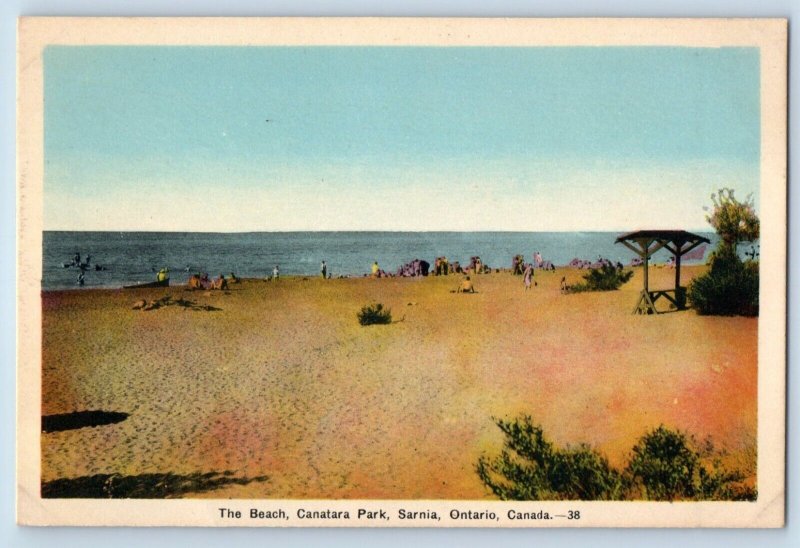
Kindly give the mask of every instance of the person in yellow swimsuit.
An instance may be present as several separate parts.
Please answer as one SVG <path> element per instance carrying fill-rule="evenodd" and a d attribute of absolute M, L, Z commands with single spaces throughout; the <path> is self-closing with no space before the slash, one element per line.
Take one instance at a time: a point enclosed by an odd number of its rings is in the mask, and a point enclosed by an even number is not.
<path fill-rule="evenodd" d="M 476 293 L 472 282 L 468 275 L 459 287 L 457 291 L 459 293 Z"/>

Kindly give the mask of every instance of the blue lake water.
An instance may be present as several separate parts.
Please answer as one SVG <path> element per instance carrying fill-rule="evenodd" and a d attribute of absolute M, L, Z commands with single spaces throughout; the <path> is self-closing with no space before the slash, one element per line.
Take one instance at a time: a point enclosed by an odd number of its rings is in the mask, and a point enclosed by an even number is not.
<path fill-rule="evenodd" d="M 77 288 L 78 269 L 62 267 L 78 252 L 84 261 L 87 254 L 91 255 L 91 269 L 85 273 L 85 287 L 113 287 L 155 280 L 155 271 L 163 267 L 170 268 L 172 283 L 184 283 L 192 272 L 207 272 L 212 276 L 234 272 L 241 277 L 266 277 L 278 264 L 282 275 L 319 275 L 320 261 L 325 260 L 332 275 L 362 275 L 369 272 L 373 261 L 377 261 L 382 269 L 393 273 L 403 264 L 418 258 L 433 264 L 435 257 L 443 255 L 466 266 L 471 256 L 477 255 L 492 268 L 510 268 L 513 255 L 522 254 L 529 263 L 535 251 L 556 265 L 565 265 L 575 258 L 595 261 L 599 256 L 628 265 L 635 254 L 614 240 L 621 233 L 613 232 L 316 232 L 214 233 L 98 232 L 45 231 L 43 245 L 43 272 L 42 289 Z M 705 255 L 718 243 L 714 233 L 699 233 L 711 240 Z M 663 250 L 655 255 L 653 262 L 665 262 L 670 254 Z M 94 271 L 95 263 L 104 266 L 106 270 Z"/>

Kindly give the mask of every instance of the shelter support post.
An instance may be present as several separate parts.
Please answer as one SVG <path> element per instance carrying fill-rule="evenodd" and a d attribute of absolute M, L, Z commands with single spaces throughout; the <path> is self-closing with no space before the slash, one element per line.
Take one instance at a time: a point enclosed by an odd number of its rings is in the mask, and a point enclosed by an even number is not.
<path fill-rule="evenodd" d="M 680 273 L 682 256 L 695 248 L 703 242 L 710 243 L 707 238 L 681 230 L 642 230 L 618 236 L 616 243 L 621 243 L 640 257 L 643 262 L 643 287 L 633 313 L 644 314 L 658 314 L 654 304 L 658 299 L 663 297 L 670 302 L 673 308 L 681 310 L 686 308 L 686 293 L 685 288 L 681 287 L 681 277 Z M 649 286 L 649 258 L 663 247 L 667 248 L 674 257 L 675 273 L 675 284 L 674 289 L 651 290 Z"/>

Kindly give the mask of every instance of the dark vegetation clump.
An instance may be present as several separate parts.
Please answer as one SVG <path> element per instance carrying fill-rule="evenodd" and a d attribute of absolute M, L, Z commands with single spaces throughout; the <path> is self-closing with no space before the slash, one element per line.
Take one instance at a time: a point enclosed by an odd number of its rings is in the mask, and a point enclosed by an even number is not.
<path fill-rule="evenodd" d="M 590 291 L 605 291 L 616 290 L 631 279 L 633 275 L 633 270 L 626 271 L 609 264 L 605 264 L 598 268 L 592 268 L 588 273 L 583 276 L 584 282 L 569 287 L 568 292 L 575 293 Z"/>
<path fill-rule="evenodd" d="M 756 491 L 740 483 L 745 477 L 740 471 L 729 471 L 724 468 L 710 441 L 706 442 L 705 447 L 699 448 L 694 439 L 679 431 L 672 431 L 662 425 L 640 438 L 634 447 L 625 472 L 630 476 L 634 492 L 642 498 L 649 500 L 669 501 L 680 500 L 756 500 Z"/>
<path fill-rule="evenodd" d="M 497 458 L 480 457 L 476 469 L 481 480 L 500 500 L 618 500 L 621 487 L 620 474 L 611 468 L 607 460 L 597 452 L 584 444 L 574 448 L 560 449 L 544 438 L 542 427 L 533 424 L 530 417 L 526 416 L 511 422 L 500 419 L 495 421 L 506 437 L 504 448 Z"/>
<path fill-rule="evenodd" d="M 364 326 L 380 324 L 392 324 L 392 317 L 390 309 L 385 309 L 382 304 L 378 303 L 377 304 L 367 305 L 363 306 L 357 315 L 358 320 L 360 325 Z"/>
<path fill-rule="evenodd" d="M 506 437 L 501 454 L 493 458 L 481 456 L 475 469 L 482 482 L 501 500 L 652 500 L 663 501 L 686 500 L 756 500 L 756 490 L 742 483 L 745 478 L 742 472 L 725 470 L 718 456 L 709 440 L 701 450 L 694 439 L 681 432 L 661 426 L 641 437 L 632 450 L 627 466 L 621 470 L 612 467 L 604 456 L 586 444 L 560 449 L 545 438 L 542 428 L 534 424 L 528 415 L 511 421 L 496 419 L 496 423 Z"/>
<path fill-rule="evenodd" d="M 742 261 L 731 247 L 722 246 L 712 254 L 709 271 L 691 282 L 688 289 L 688 296 L 694 309 L 701 315 L 726 315 L 758 316 L 759 312 L 759 261 Z"/>

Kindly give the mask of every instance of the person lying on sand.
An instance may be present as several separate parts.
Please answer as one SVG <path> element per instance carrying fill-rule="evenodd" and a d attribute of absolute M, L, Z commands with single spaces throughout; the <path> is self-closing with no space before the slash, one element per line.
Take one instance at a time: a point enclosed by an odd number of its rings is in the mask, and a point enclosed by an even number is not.
<path fill-rule="evenodd" d="M 471 281 L 468 275 L 457 290 L 457 293 L 476 293 L 472 282 Z"/>

